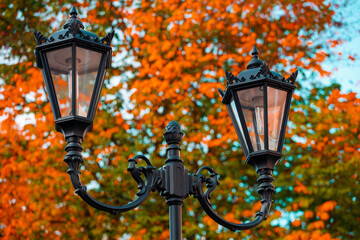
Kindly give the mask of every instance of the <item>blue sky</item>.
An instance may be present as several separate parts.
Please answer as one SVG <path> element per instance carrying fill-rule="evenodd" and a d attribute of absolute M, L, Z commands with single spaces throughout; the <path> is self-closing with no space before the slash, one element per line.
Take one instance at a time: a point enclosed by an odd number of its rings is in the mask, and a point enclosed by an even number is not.
<path fill-rule="evenodd" d="M 352 40 L 336 48 L 336 50 L 342 52 L 341 59 L 337 60 L 326 60 L 322 65 L 325 70 L 333 72 L 330 77 L 325 77 L 320 79 L 320 81 L 327 85 L 333 81 L 340 83 L 342 87 L 342 92 L 356 92 L 360 95 L 360 35 L 359 31 L 354 32 Z M 355 58 L 355 61 L 350 60 L 348 57 L 349 55 Z"/>
<path fill-rule="evenodd" d="M 346 7 L 335 13 L 335 18 L 344 24 L 344 28 L 339 32 L 340 38 L 346 38 L 343 44 L 337 46 L 334 50 L 334 52 L 341 52 L 342 56 L 332 56 L 324 62 L 322 64 L 325 70 L 329 71 L 332 73 L 330 77 L 324 77 L 319 79 L 319 81 L 327 85 L 333 81 L 341 84 L 342 88 L 342 92 L 357 92 L 360 96 L 360 14 L 360 0 L 333 0 L 329 2 L 335 3 L 339 2 L 344 4 L 345 2 Z M 356 59 L 354 60 L 349 59 L 349 55 Z"/>

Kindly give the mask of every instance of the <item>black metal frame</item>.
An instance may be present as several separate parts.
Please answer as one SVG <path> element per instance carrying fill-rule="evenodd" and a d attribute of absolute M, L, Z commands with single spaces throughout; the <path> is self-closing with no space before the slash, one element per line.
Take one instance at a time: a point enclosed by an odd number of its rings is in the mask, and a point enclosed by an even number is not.
<path fill-rule="evenodd" d="M 265 159 L 265 158 L 270 159 L 273 165 L 272 170 L 282 156 L 282 149 L 286 128 L 292 95 L 295 88 L 293 84 L 287 82 L 283 82 L 265 77 L 261 78 L 247 82 L 238 82 L 228 86 L 223 96 L 222 102 L 227 105 L 228 110 L 231 109 L 230 105 L 232 100 L 234 100 L 242 127 L 245 139 L 242 139 L 242 136 L 240 132 L 237 133 L 241 146 L 245 146 L 242 144 L 246 143 L 248 151 L 244 151 L 246 158 L 246 162 L 254 166 L 256 170 L 260 167 L 253 164 L 260 158 Z M 251 141 L 244 117 L 239 98 L 238 99 L 237 91 L 244 90 L 256 87 L 260 87 L 264 87 L 264 135 L 264 150 L 259 151 L 255 151 L 252 145 Z M 267 95 L 269 87 L 281 90 L 286 91 L 286 101 L 283 118 L 280 131 L 280 136 L 277 151 L 269 150 L 268 140 L 268 125 L 266 124 L 268 119 L 268 114 Z M 241 131 L 237 125 L 236 119 L 233 112 L 229 111 L 230 116 L 234 126 L 237 131 Z"/>
<path fill-rule="evenodd" d="M 259 176 L 258 181 L 259 185 L 258 192 L 261 196 L 262 208 L 253 221 L 243 224 L 236 224 L 225 220 L 216 213 L 210 201 L 212 193 L 219 184 L 219 175 L 215 170 L 207 166 L 202 167 L 193 175 L 185 169 L 183 161 L 180 156 L 180 144 L 184 135 L 177 122 L 172 121 L 166 126 L 164 135 L 167 145 L 167 158 L 163 167 L 157 169 L 153 166 L 148 158 L 142 155 L 138 155 L 128 160 L 129 164 L 128 170 L 133 178 L 137 182 L 139 191 L 135 200 L 123 206 L 114 206 L 102 203 L 88 194 L 86 186 L 82 185 L 79 175 L 80 166 L 83 162 L 81 153 L 83 149 L 81 145 L 84 135 L 92 129 L 92 125 L 104 79 L 106 70 L 111 64 L 111 41 L 115 32 L 109 34 L 101 40 L 93 33 L 85 31 L 81 22 L 76 18 L 77 12 L 73 6 L 70 13 L 71 17 L 66 23 L 64 29 L 51 35 L 48 40 L 41 33 L 33 31 L 37 42 L 36 54 L 38 66 L 42 71 L 51 104 L 55 117 L 56 129 L 64 134 L 67 144 L 65 148 L 66 153 L 64 160 L 69 167 L 67 171 L 77 194 L 92 207 L 115 215 L 119 213 L 128 211 L 137 207 L 147 199 L 152 191 L 157 191 L 164 197 L 169 208 L 170 221 L 170 239 L 175 240 L 182 239 L 182 221 L 181 210 L 184 199 L 192 195 L 197 199 L 204 210 L 215 222 L 233 231 L 250 229 L 259 225 L 262 221 L 266 220 L 269 213 L 275 188 L 273 184 L 272 172 L 276 163 L 282 156 L 281 152 L 290 105 L 291 98 L 297 73 L 292 74 L 290 78 L 285 81 L 279 74 L 270 71 L 267 65 L 258 59 L 256 47 L 253 51 L 254 58 L 248 65 L 247 73 L 239 74 L 238 78 L 226 72 L 228 84 L 225 94 L 220 88 L 219 91 L 228 109 L 247 159 L 247 163 L 253 165 Z M 73 69 L 76 69 L 76 46 L 100 52 L 103 54 L 100 63 L 87 117 L 75 116 L 61 117 L 58 102 L 48 64 L 45 55 L 47 51 L 61 48 L 65 46 L 72 46 L 73 56 Z M 265 93 L 264 99 L 265 117 L 264 126 L 265 136 L 268 132 L 267 117 L 267 90 L 269 86 L 287 91 L 287 102 L 285 106 L 278 151 L 268 150 L 268 142 L 264 150 L 254 151 L 236 91 L 263 85 Z M 230 101 L 234 101 L 244 135 L 242 135 L 234 113 L 230 105 Z M 137 167 L 138 159 L 146 162 L 146 167 Z M 75 106 L 73 101 L 72 107 L 75 113 Z M 202 173 L 208 171 L 209 176 Z M 72 101 L 76 98 L 74 92 Z M 206 191 L 202 188 L 207 187 Z"/>
<path fill-rule="evenodd" d="M 123 206 L 114 206 L 103 203 L 95 199 L 87 193 L 86 186 L 83 186 L 80 180 L 80 165 L 84 162 L 81 156 L 82 146 L 82 138 L 78 137 L 71 137 L 67 138 L 67 145 L 65 149 L 67 153 L 64 160 L 68 165 L 68 173 L 77 194 L 92 207 L 110 213 L 114 215 L 134 209 L 144 202 L 149 196 L 152 191 L 157 191 L 164 197 L 169 208 L 170 240 L 178 240 L 182 239 L 182 221 L 181 210 L 184 199 L 190 196 L 194 196 L 198 201 L 206 213 L 216 222 L 224 227 L 233 231 L 250 229 L 259 225 L 262 221 L 266 220 L 269 213 L 272 201 L 271 196 L 275 191 L 272 183 L 274 180 L 271 175 L 271 171 L 260 171 L 258 180 L 259 186 L 258 191 L 261 195 L 262 208 L 255 216 L 254 220 L 248 223 L 240 224 L 233 223 L 226 220 L 219 216 L 214 210 L 210 201 L 212 193 L 219 184 L 219 175 L 215 170 L 207 166 L 203 166 L 194 174 L 189 173 L 185 168 L 183 161 L 180 156 L 180 144 L 184 135 L 180 130 L 180 126 L 176 121 L 171 121 L 166 127 L 164 135 L 166 141 L 168 145 L 165 165 L 158 169 L 153 166 L 148 158 L 142 155 L 138 155 L 128 160 L 130 165 L 127 169 L 138 185 L 137 199 Z M 135 167 L 139 159 L 144 160 L 148 166 L 142 167 Z M 209 177 L 202 173 L 205 171 L 209 172 Z M 203 188 L 204 184 L 208 188 L 205 192 Z M 144 175 L 145 181 L 144 181 L 140 174 Z"/>
<path fill-rule="evenodd" d="M 247 145 L 246 143 L 245 145 L 245 140 L 241 132 L 241 130 L 237 124 L 234 123 L 237 122 L 235 115 L 235 114 L 232 109 L 230 105 L 232 100 L 233 101 L 235 100 L 231 99 L 230 104 L 226 104 L 227 109 L 229 113 L 231 119 L 233 123 L 233 125 L 237 134 L 241 145 L 243 149 L 243 151 L 246 157 L 249 153 L 249 151 Z M 234 103 L 235 105 L 235 102 Z"/>
<path fill-rule="evenodd" d="M 46 53 L 52 51 L 65 48 L 67 47 L 71 47 L 72 55 L 73 56 L 72 63 L 72 69 L 76 69 L 76 48 L 79 47 L 89 50 L 94 51 L 101 53 L 101 58 L 99 67 L 97 72 L 97 76 L 95 82 L 88 113 L 86 118 L 93 120 L 95 115 L 96 109 L 105 77 L 106 69 L 110 67 L 108 63 L 109 54 L 111 54 L 111 47 L 106 45 L 102 44 L 98 46 L 93 43 L 89 44 L 89 41 L 75 38 L 73 38 L 42 45 L 37 47 L 36 52 L 38 59 L 38 66 L 42 69 L 46 84 L 49 96 L 51 97 L 50 101 L 53 103 L 57 102 L 57 98 L 56 96 L 55 89 L 47 60 Z M 76 92 L 75 81 L 73 81 L 72 91 L 72 112 L 75 113 L 76 111 Z M 60 111 L 56 111 L 60 108 L 57 103 L 53 109 L 58 115 L 54 115 L 56 120 L 65 117 L 60 115 Z M 75 79 L 75 70 L 71 73 L 73 74 L 72 78 Z"/>
<path fill-rule="evenodd" d="M 105 37 L 100 39 L 93 33 L 85 31 L 83 25 L 77 18 L 77 12 L 74 6 L 70 12 L 71 17 L 66 23 L 63 30 L 53 33 L 49 38 L 45 38 L 41 33 L 34 30 L 34 34 L 38 44 L 36 50 L 37 66 L 41 68 L 52 109 L 54 114 L 56 130 L 63 133 L 66 138 L 75 136 L 83 138 L 87 132 L 92 131 L 92 124 L 96 111 L 104 81 L 106 70 L 110 67 L 112 54 L 111 42 L 114 35 L 114 30 Z M 72 80 L 72 93 L 71 106 L 72 116 L 61 116 L 56 92 L 46 54 L 48 52 L 65 48 L 71 46 L 72 56 L 72 69 L 77 69 L 76 53 L 77 47 L 100 53 L 101 57 L 89 106 L 88 112 L 86 117 L 80 116 L 76 114 L 76 82 Z M 72 71 L 72 79 L 75 79 L 76 71 Z"/>

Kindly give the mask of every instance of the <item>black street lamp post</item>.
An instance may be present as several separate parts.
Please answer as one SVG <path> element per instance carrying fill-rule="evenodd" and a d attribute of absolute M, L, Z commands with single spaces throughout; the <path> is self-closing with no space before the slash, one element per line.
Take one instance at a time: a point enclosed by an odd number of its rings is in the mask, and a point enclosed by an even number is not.
<path fill-rule="evenodd" d="M 213 209 L 210 199 L 210 195 L 219 184 L 217 171 L 207 166 L 201 167 L 194 175 L 188 172 L 180 156 L 180 144 L 184 135 L 177 122 L 172 121 L 166 126 L 164 135 L 167 145 L 167 158 L 163 167 L 156 169 L 144 155 L 138 155 L 128 160 L 129 164 L 128 170 L 138 185 L 137 199 L 123 206 L 113 206 L 102 203 L 90 196 L 87 192 L 86 186 L 81 185 L 79 168 L 83 161 L 81 144 L 86 133 L 92 130 L 92 126 L 106 72 L 111 63 L 111 43 L 114 32 L 109 33 L 105 38 L 100 39 L 94 34 L 84 30 L 83 24 L 77 18 L 77 10 L 73 7 L 70 12 L 70 18 L 66 23 L 63 30 L 53 33 L 49 38 L 45 38 L 42 34 L 34 30 L 34 34 L 38 45 L 36 49 L 37 65 L 41 68 L 49 98 L 55 118 L 56 130 L 62 132 L 67 142 L 65 161 L 69 167 L 68 172 L 76 193 L 86 202 L 94 208 L 114 214 L 128 211 L 137 207 L 147 199 L 151 191 L 157 191 L 164 197 L 169 208 L 170 221 L 170 240 L 182 239 L 182 219 L 181 210 L 184 199 L 192 195 L 197 199 L 204 210 L 213 220 L 232 231 L 249 229 L 258 225 L 267 218 L 272 202 L 272 196 L 275 191 L 272 174 L 275 165 L 282 158 L 282 148 L 297 71 L 286 80 L 279 74 L 270 70 L 266 63 L 258 59 L 258 53 L 255 47 L 252 52 L 253 58 L 248 65 L 248 70 L 241 72 L 237 77 L 226 71 L 226 76 L 228 83 L 225 92 L 219 89 L 220 94 L 223 98 L 222 102 L 226 105 L 243 149 L 247 159 L 247 163 L 253 166 L 259 175 L 258 181 L 259 185 L 258 191 L 261 196 L 262 208 L 253 221 L 243 224 L 237 224 L 227 221 L 219 216 Z M 135 167 L 140 159 L 146 161 L 147 167 Z M 209 176 L 202 175 L 204 171 L 208 172 Z M 204 192 L 203 187 L 204 183 L 208 189 Z M 140 174 L 144 174 L 144 181 Z"/>

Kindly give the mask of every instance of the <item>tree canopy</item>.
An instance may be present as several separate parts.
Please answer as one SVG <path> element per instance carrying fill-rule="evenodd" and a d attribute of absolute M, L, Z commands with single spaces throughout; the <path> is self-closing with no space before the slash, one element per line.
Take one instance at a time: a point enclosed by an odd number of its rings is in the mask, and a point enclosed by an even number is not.
<path fill-rule="evenodd" d="M 220 227 L 205 214 L 193 198 L 186 199 L 183 208 L 183 235 L 188 239 L 322 239 L 356 239 L 360 238 L 359 178 L 360 140 L 360 100 L 355 93 L 342 94 L 338 83 L 327 86 L 315 83 L 307 90 L 302 84 L 315 81 L 314 76 L 330 75 L 320 65 L 332 52 L 332 48 L 342 42 L 342 38 L 328 33 L 343 27 L 333 14 L 346 3 L 321 0 L 296 1 L 290 0 L 265 1 L 261 0 L 247 1 L 220 0 L 99 1 L 85 0 L 75 4 L 87 29 L 102 37 L 112 29 L 117 30 L 113 42 L 113 64 L 108 73 L 94 124 L 93 132 L 86 135 L 83 144 L 85 162 L 81 169 L 83 182 L 93 189 L 89 192 L 102 201 L 113 204 L 124 204 L 135 198 L 136 184 L 127 172 L 127 159 L 139 153 L 147 155 L 155 166 L 162 166 L 165 159 L 164 127 L 171 120 L 179 121 L 185 134 L 181 154 L 187 169 L 193 173 L 205 164 L 214 168 L 221 174 L 220 185 L 213 194 L 213 203 L 217 205 L 217 210 L 228 220 L 240 222 L 252 217 L 259 209 L 260 205 L 255 183 L 257 175 L 251 166 L 245 165 L 242 151 L 226 109 L 217 93 L 217 88 L 225 85 L 225 69 L 237 75 L 251 59 L 250 50 L 257 43 L 261 59 L 286 77 L 298 67 L 301 74 L 293 101 L 284 148 L 284 157 L 276 167 L 274 184 L 277 188 L 270 218 L 256 229 L 235 233 Z M 63 162 L 65 142 L 62 135 L 55 131 L 54 119 L 46 95 L 40 70 L 36 68 L 34 50 L 36 45 L 32 29 L 40 31 L 46 36 L 59 29 L 67 19 L 72 2 L 67 0 L 51 1 L 1 0 L 0 33 L 1 38 L 0 89 L 0 239 L 168 239 L 168 209 L 163 198 L 156 193 L 136 210 L 116 216 L 93 209 L 75 196 Z"/>

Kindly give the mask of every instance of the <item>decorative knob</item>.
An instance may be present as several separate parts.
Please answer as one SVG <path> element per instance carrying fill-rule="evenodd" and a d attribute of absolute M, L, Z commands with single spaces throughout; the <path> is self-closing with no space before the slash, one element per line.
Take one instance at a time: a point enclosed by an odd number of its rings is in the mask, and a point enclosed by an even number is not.
<path fill-rule="evenodd" d="M 259 59 L 258 54 L 259 56 L 259 53 L 256 47 L 257 46 L 254 46 L 251 52 L 252 57 L 253 56 L 251 61 L 248 63 L 247 68 L 248 69 L 256 68 L 260 67 L 263 63 L 263 61 Z"/>
<path fill-rule="evenodd" d="M 172 144 L 177 144 L 179 145 L 185 133 L 181 132 L 181 128 L 178 122 L 174 121 L 170 121 L 165 128 L 165 132 L 163 135 L 167 144 L 169 145 Z"/>
<path fill-rule="evenodd" d="M 67 21 L 64 26 L 64 29 L 72 29 L 76 31 L 80 31 L 80 27 L 82 29 L 84 29 L 84 25 L 83 24 L 77 17 L 78 13 L 75 7 L 76 6 L 72 6 L 71 10 L 70 11 L 70 19 L 68 20 Z"/>

